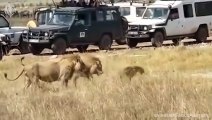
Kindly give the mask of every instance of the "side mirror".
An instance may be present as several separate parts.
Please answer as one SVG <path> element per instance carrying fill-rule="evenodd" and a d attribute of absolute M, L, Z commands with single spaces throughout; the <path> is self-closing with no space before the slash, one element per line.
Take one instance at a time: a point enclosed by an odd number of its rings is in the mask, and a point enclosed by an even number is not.
<path fill-rule="evenodd" d="M 76 26 L 84 25 L 84 21 L 82 20 L 76 20 L 75 25 Z"/>
<path fill-rule="evenodd" d="M 168 20 L 169 18 L 172 22 L 173 20 L 172 14 L 171 16 L 170 14 Z"/>
<path fill-rule="evenodd" d="M 179 15 L 177 14 L 171 14 L 169 17 L 170 20 L 172 21 L 179 18 Z"/>

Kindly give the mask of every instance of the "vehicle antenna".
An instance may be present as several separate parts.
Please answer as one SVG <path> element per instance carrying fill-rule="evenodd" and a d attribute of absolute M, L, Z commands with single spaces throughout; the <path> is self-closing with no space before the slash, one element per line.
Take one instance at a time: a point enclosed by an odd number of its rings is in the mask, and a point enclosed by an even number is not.
<path fill-rule="evenodd" d="M 54 1 L 55 0 L 52 0 L 53 3 L 56 8 L 58 8 L 58 7 Z"/>

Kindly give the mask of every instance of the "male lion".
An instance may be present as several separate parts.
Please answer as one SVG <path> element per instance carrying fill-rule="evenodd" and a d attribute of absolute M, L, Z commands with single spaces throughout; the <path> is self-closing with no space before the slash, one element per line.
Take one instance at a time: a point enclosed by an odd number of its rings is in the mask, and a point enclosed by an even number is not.
<path fill-rule="evenodd" d="M 32 84 L 30 83 L 35 82 L 36 85 L 38 85 L 40 79 L 41 80 L 45 82 L 51 82 L 61 80 L 63 85 L 67 87 L 68 81 L 68 80 L 72 78 L 74 72 L 77 71 L 81 70 L 81 67 L 82 61 L 80 57 L 81 56 L 74 54 L 76 55 L 71 55 L 52 61 L 50 61 L 38 62 L 31 65 L 26 66 L 18 76 L 14 79 L 8 79 L 7 77 L 7 73 L 4 74 L 5 78 L 8 80 L 12 81 L 17 80 L 24 72 L 25 74 L 25 78 L 27 82 L 25 88 L 27 88 Z M 24 58 L 24 56 L 21 60 L 21 63 Z M 24 66 L 23 62 L 22 65 Z"/>
<path fill-rule="evenodd" d="M 93 74 L 95 74 L 99 76 L 99 75 L 103 74 L 102 65 L 100 59 L 92 55 L 87 54 L 83 54 L 82 56 L 81 54 L 81 59 L 83 63 L 81 67 L 82 69 L 78 71 L 75 72 L 73 80 L 74 80 L 75 85 L 76 87 L 76 80 L 80 77 L 85 77 L 89 79 L 93 79 Z"/>

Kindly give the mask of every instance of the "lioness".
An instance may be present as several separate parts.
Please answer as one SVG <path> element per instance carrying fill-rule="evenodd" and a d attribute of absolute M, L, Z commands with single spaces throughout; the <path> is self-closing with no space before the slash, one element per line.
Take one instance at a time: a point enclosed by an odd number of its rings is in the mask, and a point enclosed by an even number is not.
<path fill-rule="evenodd" d="M 35 82 L 37 86 L 40 79 L 41 80 L 47 82 L 51 82 L 61 80 L 63 85 L 67 87 L 68 81 L 68 80 L 72 78 L 74 71 L 78 71 L 82 69 L 81 68 L 82 61 L 79 55 L 73 54 L 75 55 L 71 55 L 64 57 L 63 57 L 54 61 L 50 61 L 38 62 L 31 65 L 26 66 L 18 76 L 14 79 L 8 79 L 7 77 L 7 73 L 4 74 L 5 78 L 8 80 L 12 81 L 17 80 L 24 72 L 25 74 L 25 78 L 27 82 L 25 88 L 27 88 L 32 84 L 30 83 Z M 22 58 L 21 60 L 23 67 L 24 65 L 22 61 L 25 58 Z"/>

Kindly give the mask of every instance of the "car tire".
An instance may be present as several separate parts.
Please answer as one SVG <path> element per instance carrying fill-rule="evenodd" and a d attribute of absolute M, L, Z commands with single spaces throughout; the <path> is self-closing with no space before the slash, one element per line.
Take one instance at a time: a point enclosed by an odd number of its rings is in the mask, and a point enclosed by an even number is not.
<path fill-rule="evenodd" d="M 36 55 L 40 54 L 43 50 L 45 48 L 38 46 L 40 45 L 33 44 L 29 44 L 29 48 L 28 46 L 30 52 L 34 55 Z"/>
<path fill-rule="evenodd" d="M 122 45 L 126 44 L 126 39 L 119 39 L 115 40 L 118 45 Z"/>
<path fill-rule="evenodd" d="M 174 46 L 178 46 L 180 44 L 180 40 L 178 39 L 172 39 L 173 44 Z"/>
<path fill-rule="evenodd" d="M 89 45 L 80 45 L 76 46 L 76 47 L 80 53 L 86 52 L 87 49 Z"/>
<path fill-rule="evenodd" d="M 128 29 L 128 22 L 126 18 L 122 16 L 121 19 L 122 23 L 122 27 L 125 34 L 126 33 Z"/>
<path fill-rule="evenodd" d="M 207 27 L 199 27 L 199 28 L 196 34 L 196 41 L 199 43 L 206 42 L 208 35 L 208 31 Z"/>
<path fill-rule="evenodd" d="M 151 39 L 152 45 L 152 46 L 157 47 L 161 47 L 163 45 L 164 37 L 163 33 L 160 31 L 156 31 L 153 35 Z"/>
<path fill-rule="evenodd" d="M 21 54 L 26 54 L 30 52 L 29 48 L 29 44 L 26 42 L 21 41 L 18 47 L 19 50 Z"/>
<path fill-rule="evenodd" d="M 58 38 L 54 40 L 51 46 L 51 48 L 53 52 L 53 54 L 60 55 L 65 53 L 66 51 L 66 43 L 65 39 L 61 38 Z"/>
<path fill-rule="evenodd" d="M 111 48 L 112 42 L 111 36 L 107 34 L 104 34 L 101 38 L 100 42 L 99 43 L 99 49 L 102 50 L 109 50 Z"/>
<path fill-rule="evenodd" d="M 137 46 L 138 42 L 136 39 L 127 39 L 127 46 L 128 44 L 129 48 L 133 48 Z"/>

